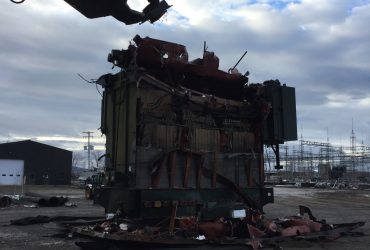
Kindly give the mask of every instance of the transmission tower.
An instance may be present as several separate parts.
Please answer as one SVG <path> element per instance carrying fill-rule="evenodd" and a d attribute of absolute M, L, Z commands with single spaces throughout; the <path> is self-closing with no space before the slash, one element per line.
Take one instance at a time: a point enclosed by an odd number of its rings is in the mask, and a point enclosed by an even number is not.
<path fill-rule="evenodd" d="M 356 138 L 354 130 L 353 119 L 352 117 L 352 129 L 350 139 L 351 156 L 352 168 L 352 178 L 354 178 L 355 168 L 355 164 L 356 148 Z"/>

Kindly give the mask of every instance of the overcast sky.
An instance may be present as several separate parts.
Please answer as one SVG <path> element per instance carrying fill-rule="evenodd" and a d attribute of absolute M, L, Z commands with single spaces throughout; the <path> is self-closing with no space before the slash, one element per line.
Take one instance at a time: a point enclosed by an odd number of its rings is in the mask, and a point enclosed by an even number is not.
<path fill-rule="evenodd" d="M 22 4 L 16 5 L 7 0 L 0 1 L 0 142 L 24 139 L 32 139 L 69 149 L 81 149 L 83 144 L 82 131 L 95 131 L 95 139 L 102 141 L 98 129 L 100 125 L 100 96 L 94 85 L 89 85 L 78 77 L 78 72 L 88 79 L 94 79 L 105 73 L 112 72 L 111 64 L 105 61 L 110 50 L 126 48 L 130 40 L 137 34 L 184 44 L 188 49 L 190 60 L 202 56 L 203 41 L 207 41 L 208 48 L 219 56 L 222 69 L 226 70 L 235 64 L 244 51 L 248 50 L 247 56 L 238 67 L 241 72 L 250 71 L 250 82 L 260 82 L 271 79 L 278 79 L 283 83 L 296 88 L 298 127 L 302 127 L 304 139 L 325 141 L 328 133 L 330 141 L 338 144 L 349 145 L 352 117 L 358 144 L 363 139 L 366 144 L 370 143 L 370 0 L 305 0 L 299 1 L 275 0 L 167 0 L 173 6 L 158 23 L 127 26 L 110 17 L 91 20 L 86 18 L 62 0 L 27 0 Z M 129 0 L 128 5 L 140 11 L 148 2 L 144 0 Z"/>

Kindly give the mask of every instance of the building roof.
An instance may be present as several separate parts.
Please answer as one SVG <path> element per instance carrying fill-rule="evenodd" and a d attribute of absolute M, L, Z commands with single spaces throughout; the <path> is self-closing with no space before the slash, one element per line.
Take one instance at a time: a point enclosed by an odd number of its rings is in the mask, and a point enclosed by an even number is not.
<path fill-rule="evenodd" d="M 28 146 L 34 145 L 38 145 L 43 147 L 47 147 L 51 149 L 67 151 L 67 152 L 71 152 L 71 151 L 64 149 L 53 146 L 46 144 L 38 142 L 31 140 L 23 140 L 21 141 L 10 142 L 4 143 L 0 143 L 0 147 L 14 146 L 19 145 L 30 145 Z"/>

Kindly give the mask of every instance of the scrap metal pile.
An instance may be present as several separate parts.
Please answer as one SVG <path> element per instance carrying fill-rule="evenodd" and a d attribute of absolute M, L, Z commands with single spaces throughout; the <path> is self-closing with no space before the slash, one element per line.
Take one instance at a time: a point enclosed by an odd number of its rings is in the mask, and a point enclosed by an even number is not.
<path fill-rule="evenodd" d="M 127 50 L 113 50 L 108 57 L 108 61 L 121 68 L 121 72 L 115 75 L 109 74 L 103 76 L 96 82 L 104 88 L 102 111 L 102 131 L 107 137 L 107 157 L 113 168 L 106 176 L 113 176 L 105 187 L 96 190 L 94 196 L 95 202 L 104 206 L 110 218 L 105 221 L 76 226 L 66 223 L 73 232 L 109 244 L 124 246 L 128 243 L 161 247 L 166 246 L 192 246 L 208 244 L 251 246 L 254 250 L 264 246 L 275 245 L 284 240 L 300 238 L 309 239 L 334 239 L 359 227 L 364 223 L 330 225 L 323 221 L 318 221 L 307 207 L 300 206 L 300 215 L 278 219 L 267 219 L 262 212 L 262 207 L 272 195 L 271 190 L 263 191 L 262 131 L 263 123 L 272 108 L 266 100 L 266 87 L 282 87 L 278 81 L 268 81 L 264 84 L 248 84 L 248 74 L 240 74 L 235 67 L 226 72 L 219 69 L 219 59 L 214 53 L 204 50 L 203 57 L 189 62 L 185 46 L 155 39 L 136 36 Z M 79 242 L 79 246 L 88 248 L 90 243 Z M 120 137 L 123 130 L 127 135 Z"/>
<path fill-rule="evenodd" d="M 225 206 L 216 214 L 223 214 L 241 203 L 251 208 L 261 209 L 263 205 L 273 201 L 272 188 L 263 188 L 263 123 L 270 111 L 270 106 L 263 96 L 265 90 L 272 86 L 278 88 L 289 88 L 274 81 L 270 85 L 256 84 L 248 84 L 248 74 L 240 74 L 235 67 L 226 72 L 219 69 L 219 59 L 214 53 L 204 49 L 203 57 L 190 61 L 185 46 L 171 42 L 136 36 L 126 50 L 113 50 L 107 60 L 122 69 L 118 74 L 105 74 L 97 81 L 103 88 L 101 131 L 106 137 L 106 173 L 107 183 L 101 188 L 96 188 L 94 195 L 95 202 L 105 207 L 107 213 L 119 211 L 131 217 L 158 219 L 165 217 L 171 210 L 173 201 L 178 203 L 177 214 L 183 216 L 195 215 L 197 211 L 215 209 L 219 206 Z"/>
<path fill-rule="evenodd" d="M 267 219 L 260 212 L 252 210 L 239 210 L 228 217 L 217 218 L 217 220 L 205 221 L 198 217 L 174 217 L 173 215 L 158 223 L 154 224 L 148 224 L 148 221 L 134 220 L 117 216 L 103 222 L 97 223 L 91 225 L 75 226 L 68 224 L 72 232 L 81 235 L 93 238 L 99 242 L 104 241 L 106 245 L 123 246 L 134 243 L 153 248 L 167 246 L 194 246 L 208 244 L 215 244 L 225 246 L 239 245 L 242 246 L 248 246 L 253 249 L 258 249 L 264 247 L 277 246 L 282 242 L 295 239 L 312 240 L 334 240 L 344 235 L 355 234 L 352 231 L 365 224 L 364 222 L 337 224 L 329 224 L 324 220 L 318 221 L 311 213 L 310 209 L 304 206 L 299 206 L 299 215 L 277 219 Z M 95 243 L 86 243 L 80 242 L 76 245 L 87 248 Z"/>
<path fill-rule="evenodd" d="M 236 69 L 236 65 L 227 72 L 223 71 L 219 69 L 219 59 L 214 52 L 208 51 L 205 43 L 202 58 L 198 58 L 190 61 L 186 47 L 183 45 L 148 37 L 142 38 L 137 34 L 133 39 L 133 43 L 125 50 L 112 50 L 108 57 L 108 61 L 125 70 L 133 70 L 134 65 L 142 69 L 139 73 L 144 73 L 151 76 L 172 87 L 178 87 L 178 91 L 187 91 L 187 95 L 191 96 L 191 94 L 207 97 L 212 96 L 227 99 L 242 101 L 244 97 L 251 103 L 253 98 L 257 98 L 261 93 L 257 93 L 260 86 L 247 86 L 249 72 L 242 74 Z M 235 103 L 230 102 L 230 107 Z M 219 100 L 224 103 L 227 100 Z M 268 112 L 268 106 L 265 111 Z"/>
<path fill-rule="evenodd" d="M 240 61 L 226 72 L 219 69 L 219 58 L 204 45 L 203 57 L 190 61 L 185 46 L 152 38 L 136 36 L 126 50 L 113 50 L 107 60 L 122 69 L 119 73 L 102 75 L 96 83 L 104 89 L 102 102 L 101 131 L 106 136 L 105 173 L 105 184 L 92 189 L 94 202 L 103 206 L 107 214 L 107 220 L 80 222 L 63 222 L 73 233 L 89 237 L 103 244 L 124 245 L 128 243 L 147 244 L 151 247 L 172 246 L 191 246 L 209 244 L 249 246 L 256 249 L 290 239 L 325 239 L 332 240 L 361 226 L 363 222 L 344 224 L 328 224 L 324 220 L 318 221 L 307 207 L 300 206 L 300 215 L 272 220 L 266 218 L 262 212 L 263 206 L 273 201 L 273 189 L 264 187 L 264 145 L 272 146 L 276 155 L 277 169 L 281 168 L 279 157 L 279 144 L 297 139 L 296 119 L 295 90 L 276 80 L 271 80 L 255 84 L 248 83 L 249 72 L 242 74 L 235 68 Z M 149 22 L 153 23 L 160 19 L 170 7 L 164 0 L 148 0 L 149 4 L 140 12 L 131 9 L 127 4 L 127 0 L 63 0 L 88 18 L 111 16 L 126 24 Z M 14 222 L 20 224 L 58 221 L 65 219 L 40 216 Z M 57 205 L 65 203 L 66 199 L 55 200 L 50 198 L 46 204 Z M 78 246 L 99 248 L 96 244 L 79 242 Z M 1 198 L 0 205 L 7 206 L 10 202 L 9 198 Z M 25 1 L 10 0 L 17 4 Z"/>
<path fill-rule="evenodd" d="M 12 204 L 17 205 L 22 205 L 25 207 L 54 207 L 66 205 L 67 206 L 72 206 L 67 197 L 59 196 L 45 196 L 33 193 L 27 193 L 24 195 L 0 195 L 0 208 L 3 207 L 8 207 L 12 205 Z"/>

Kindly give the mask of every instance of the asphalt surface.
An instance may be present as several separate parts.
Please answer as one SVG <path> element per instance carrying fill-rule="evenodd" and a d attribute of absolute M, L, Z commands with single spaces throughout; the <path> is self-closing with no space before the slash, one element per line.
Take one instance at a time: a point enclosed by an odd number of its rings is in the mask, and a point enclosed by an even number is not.
<path fill-rule="evenodd" d="M 357 230 L 366 234 L 360 237 L 346 236 L 330 242 L 318 241 L 295 241 L 280 243 L 283 249 L 295 250 L 314 249 L 336 250 L 340 249 L 349 250 L 366 250 L 370 249 L 370 191 L 352 190 L 333 190 L 294 188 L 284 188 L 280 187 L 274 189 L 275 195 L 275 203 L 267 205 L 264 209 L 267 218 L 279 218 L 298 214 L 298 205 L 304 205 L 310 207 L 314 215 L 319 219 L 326 219 L 328 223 L 341 223 L 362 221 L 366 222 L 365 226 Z M 87 241 L 89 240 L 73 237 L 68 237 L 66 233 L 62 233 L 57 223 L 52 222 L 44 224 L 21 226 L 16 226 L 10 225 L 10 220 L 39 215 L 54 216 L 104 216 L 104 209 L 84 199 L 84 191 L 75 187 L 59 186 L 27 186 L 24 191 L 47 195 L 68 196 L 78 207 L 31 208 L 27 208 L 22 205 L 15 205 L 5 208 L 0 208 L 0 249 L 19 249 L 34 250 L 81 249 L 75 245 L 75 241 Z M 248 249 L 245 247 L 223 248 L 226 250 L 237 249 Z M 202 247 L 197 249 L 213 249 L 216 247 Z M 0 194 L 9 191 L 0 189 Z M 15 194 L 17 190 L 9 190 Z"/>

